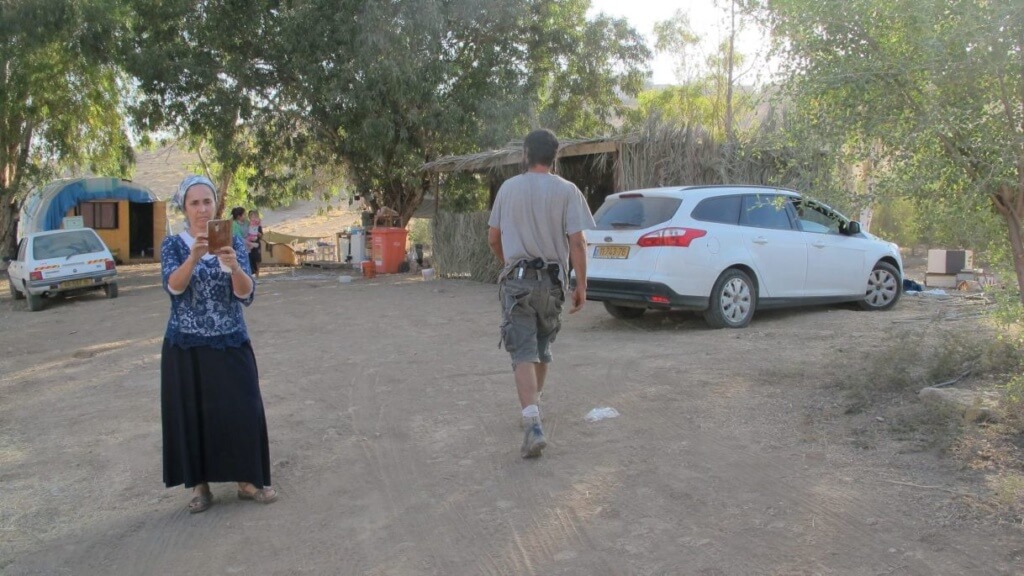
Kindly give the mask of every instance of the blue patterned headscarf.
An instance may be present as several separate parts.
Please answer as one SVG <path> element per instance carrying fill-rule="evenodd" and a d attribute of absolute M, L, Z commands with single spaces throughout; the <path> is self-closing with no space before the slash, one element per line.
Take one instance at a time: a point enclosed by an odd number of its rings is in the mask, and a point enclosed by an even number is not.
<path fill-rule="evenodd" d="M 215 205 L 218 200 L 218 196 L 216 188 L 210 179 L 204 176 L 198 175 L 189 175 L 181 182 L 171 201 L 172 205 L 176 207 L 180 211 L 184 212 L 184 208 L 185 196 L 189 188 L 196 185 L 207 185 L 213 193 L 213 198 Z"/>

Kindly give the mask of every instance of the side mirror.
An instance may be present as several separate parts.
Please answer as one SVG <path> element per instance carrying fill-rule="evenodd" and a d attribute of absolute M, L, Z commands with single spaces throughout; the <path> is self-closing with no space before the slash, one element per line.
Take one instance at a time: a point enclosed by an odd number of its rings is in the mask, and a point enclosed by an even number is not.
<path fill-rule="evenodd" d="M 848 235 L 855 235 L 861 233 L 861 224 L 857 221 L 850 221 L 845 228 L 845 233 Z"/>

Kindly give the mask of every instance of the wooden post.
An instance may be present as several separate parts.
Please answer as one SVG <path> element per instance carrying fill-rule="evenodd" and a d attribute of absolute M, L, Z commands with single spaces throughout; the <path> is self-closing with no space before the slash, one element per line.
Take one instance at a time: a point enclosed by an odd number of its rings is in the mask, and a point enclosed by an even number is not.
<path fill-rule="evenodd" d="M 440 194 L 439 173 L 435 172 L 431 179 L 431 186 L 432 184 L 435 199 L 434 206 L 434 226 L 436 226 L 440 205 Z"/>
<path fill-rule="evenodd" d="M 613 192 L 617 193 L 624 191 L 624 170 L 622 154 L 622 141 L 616 141 L 615 146 L 615 157 L 613 163 Z"/>

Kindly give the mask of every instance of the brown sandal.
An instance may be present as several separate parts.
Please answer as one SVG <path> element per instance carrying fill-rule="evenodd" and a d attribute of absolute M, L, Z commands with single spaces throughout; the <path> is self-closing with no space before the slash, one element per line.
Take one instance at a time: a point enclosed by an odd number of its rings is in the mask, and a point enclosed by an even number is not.
<path fill-rule="evenodd" d="M 268 504 L 277 500 L 278 496 L 277 492 L 272 488 L 266 487 L 261 489 L 257 489 L 252 492 L 248 492 L 241 489 L 238 490 L 237 497 L 241 500 L 251 500 L 263 504 Z"/>
<path fill-rule="evenodd" d="M 188 511 L 193 514 L 204 512 L 212 505 L 213 499 L 212 494 L 207 493 L 197 495 L 191 499 L 188 505 Z"/>

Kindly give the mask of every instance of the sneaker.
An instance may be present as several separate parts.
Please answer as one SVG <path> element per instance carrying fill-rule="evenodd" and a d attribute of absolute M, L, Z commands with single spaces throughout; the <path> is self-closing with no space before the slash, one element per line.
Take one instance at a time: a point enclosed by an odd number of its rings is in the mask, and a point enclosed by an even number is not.
<path fill-rule="evenodd" d="M 530 418 L 524 418 L 524 426 L 526 429 L 524 436 L 524 441 L 521 450 L 521 456 L 524 458 L 530 458 L 539 457 L 542 451 L 546 446 L 546 439 L 542 429 L 539 417 L 532 417 Z"/>

